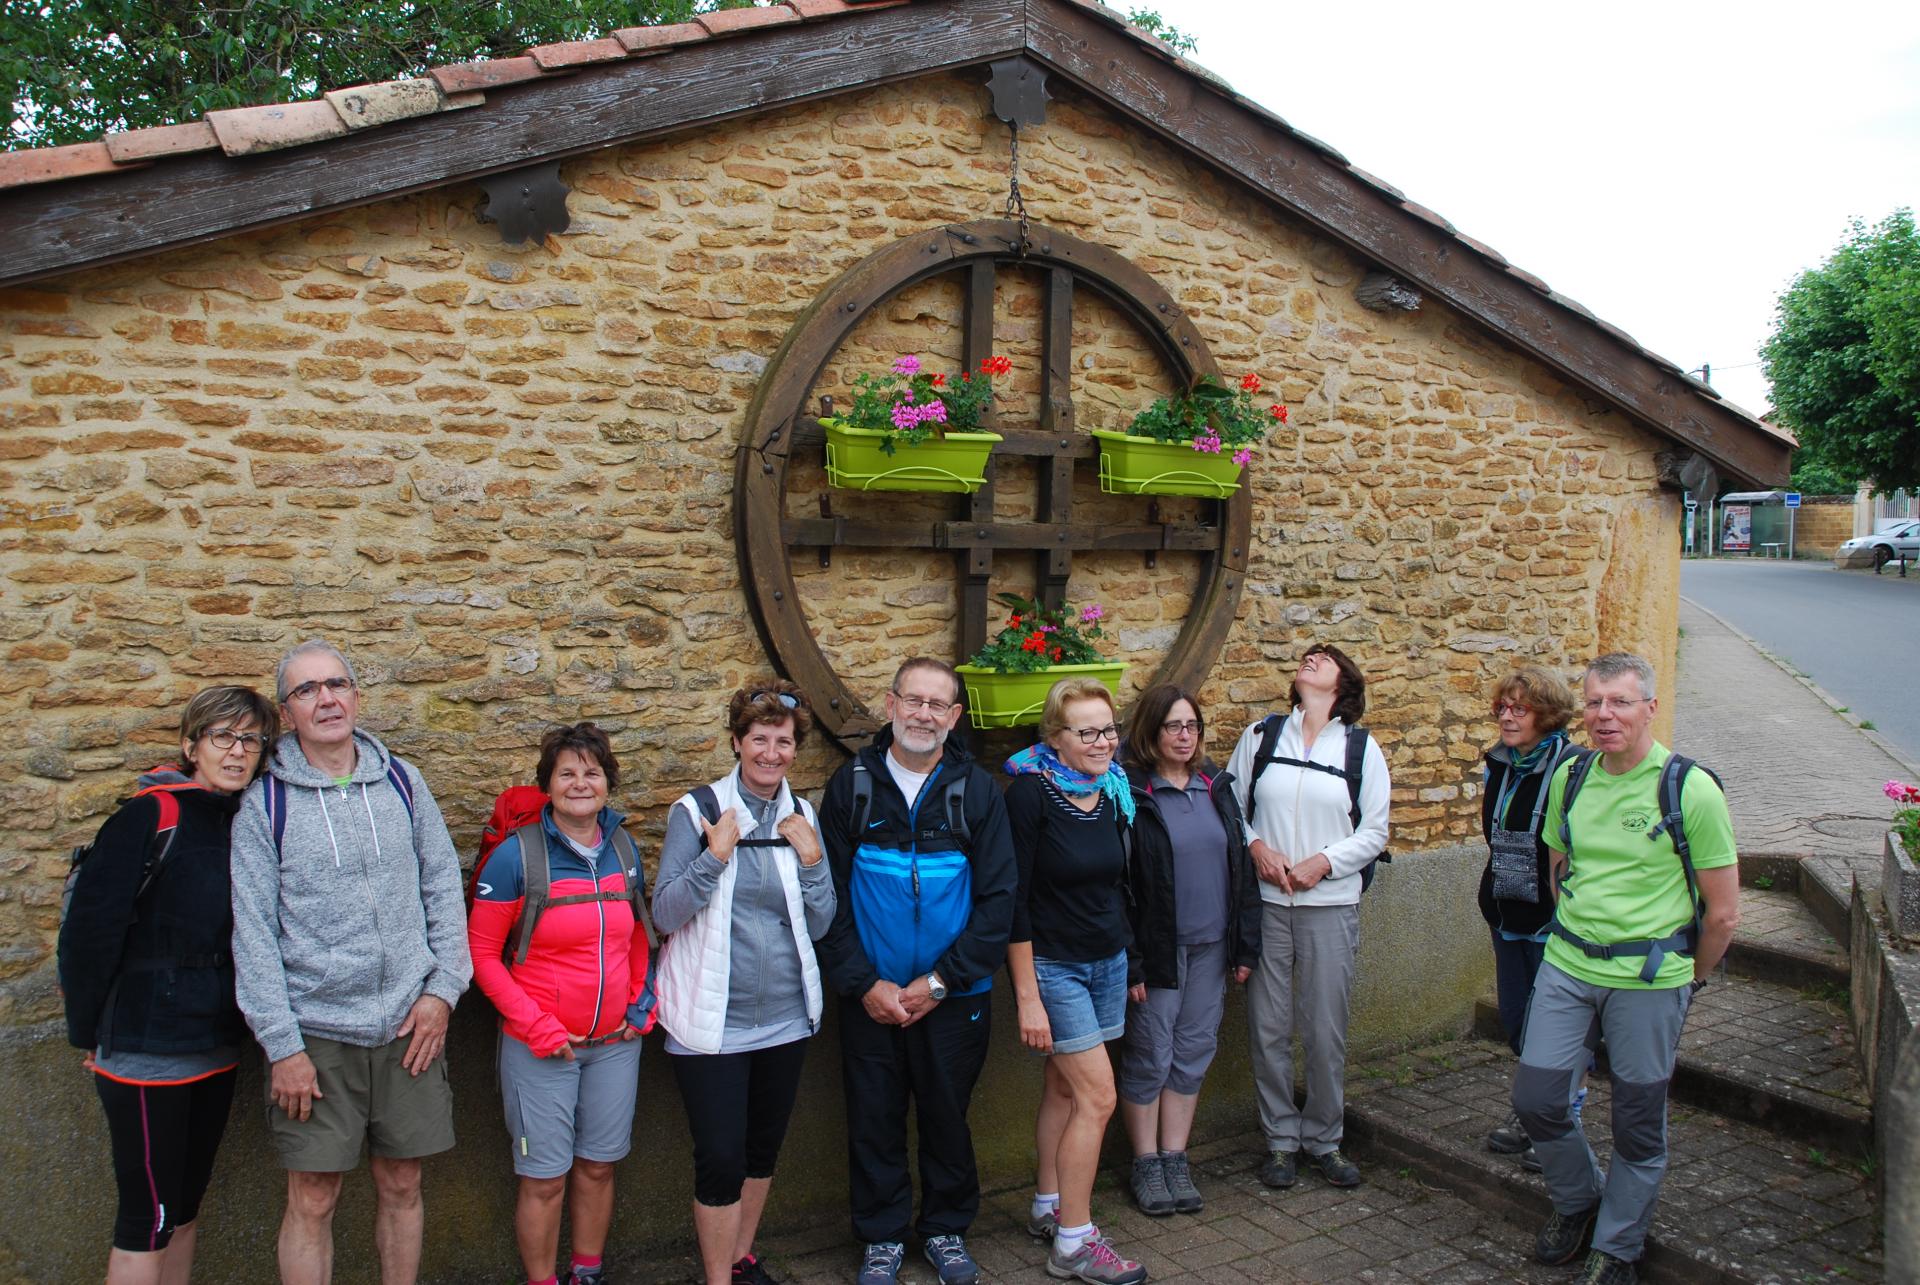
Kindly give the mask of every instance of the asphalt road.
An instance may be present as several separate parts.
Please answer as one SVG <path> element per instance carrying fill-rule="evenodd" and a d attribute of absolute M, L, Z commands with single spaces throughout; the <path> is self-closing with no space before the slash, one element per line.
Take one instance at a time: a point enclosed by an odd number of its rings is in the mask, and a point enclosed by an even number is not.
<path fill-rule="evenodd" d="M 1904 582 L 1891 569 L 1876 577 L 1871 570 L 1841 571 L 1830 564 L 1731 559 L 1685 561 L 1681 577 L 1681 594 L 1723 618 L 1814 681 L 1913 760 L 1920 761 L 1920 569 L 1911 569 Z"/>

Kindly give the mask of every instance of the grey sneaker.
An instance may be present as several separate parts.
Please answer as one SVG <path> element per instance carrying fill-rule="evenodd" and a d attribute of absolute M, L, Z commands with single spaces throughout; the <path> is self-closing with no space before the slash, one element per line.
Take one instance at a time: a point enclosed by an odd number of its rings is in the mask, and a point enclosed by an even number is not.
<path fill-rule="evenodd" d="M 1485 1144 L 1489 1151 L 1499 1154 L 1519 1154 L 1529 1149 L 1532 1144 L 1521 1125 L 1516 1113 L 1510 1113 L 1506 1121 L 1486 1135 Z"/>
<path fill-rule="evenodd" d="M 1186 1151 L 1161 1153 L 1167 1188 L 1172 1197 L 1175 1211 L 1182 1213 L 1198 1213 L 1204 1208 L 1204 1199 L 1192 1180 Z"/>
<path fill-rule="evenodd" d="M 1258 1170 L 1259 1181 L 1266 1187 L 1284 1189 L 1293 1187 L 1297 1181 L 1297 1151 L 1272 1150 Z"/>
<path fill-rule="evenodd" d="M 959 1234 L 943 1234 L 927 1238 L 924 1248 L 924 1256 L 935 1269 L 941 1285 L 975 1285 L 978 1280 L 978 1267 L 967 1251 L 963 1237 Z"/>
<path fill-rule="evenodd" d="M 1635 1264 L 1612 1256 L 1602 1251 L 1594 1250 L 1589 1254 L 1578 1285 L 1637 1285 L 1638 1276 Z"/>
<path fill-rule="evenodd" d="M 1537 1261 L 1549 1265 L 1565 1264 L 1577 1256 L 1590 1238 L 1597 1215 L 1598 1204 L 1585 1210 L 1571 1215 L 1553 1211 L 1537 1236 L 1535 1254 Z"/>
<path fill-rule="evenodd" d="M 1309 1162 L 1330 1185 L 1341 1188 L 1351 1188 L 1362 1184 L 1362 1175 L 1358 1167 L 1337 1148 L 1329 1152 L 1309 1156 Z"/>
<path fill-rule="evenodd" d="M 897 1242 L 870 1243 L 866 1249 L 860 1272 L 856 1279 L 859 1285 L 895 1285 L 904 1256 L 904 1244 Z"/>
<path fill-rule="evenodd" d="M 1162 1157 L 1156 1154 L 1134 1157 L 1132 1165 L 1131 1192 L 1141 1212 L 1154 1217 L 1170 1215 L 1175 1211 L 1175 1203 L 1166 1180 Z"/>
<path fill-rule="evenodd" d="M 1142 1264 L 1124 1259 L 1096 1228 L 1075 1254 L 1064 1258 L 1060 1256 L 1057 1246 L 1049 1251 L 1046 1267 L 1047 1274 L 1057 1279 L 1075 1279 L 1093 1285 L 1140 1285 L 1147 1280 L 1147 1271 Z"/>
<path fill-rule="evenodd" d="M 1030 1215 L 1024 1227 L 1028 1235 L 1039 1240 L 1051 1241 L 1056 1235 L 1058 1228 L 1058 1217 L 1057 1210 L 1050 1210 L 1040 1215 Z"/>

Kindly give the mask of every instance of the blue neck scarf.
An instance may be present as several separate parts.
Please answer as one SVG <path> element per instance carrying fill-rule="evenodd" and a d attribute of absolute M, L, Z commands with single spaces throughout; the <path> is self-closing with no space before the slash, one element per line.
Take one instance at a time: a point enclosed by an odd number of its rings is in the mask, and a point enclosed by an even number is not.
<path fill-rule="evenodd" d="M 1135 805 L 1125 772 L 1117 760 L 1110 762 L 1107 771 L 1097 777 L 1086 774 L 1065 764 L 1051 747 L 1043 742 L 1015 754 L 1005 762 L 1005 771 L 1012 776 L 1031 774 L 1045 775 L 1064 795 L 1083 796 L 1099 791 L 1112 800 L 1126 823 L 1131 825 L 1135 815 Z"/>

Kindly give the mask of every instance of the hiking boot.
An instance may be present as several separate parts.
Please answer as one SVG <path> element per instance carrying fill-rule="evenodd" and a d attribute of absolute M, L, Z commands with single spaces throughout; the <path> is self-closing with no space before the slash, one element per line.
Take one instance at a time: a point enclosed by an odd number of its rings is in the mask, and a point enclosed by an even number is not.
<path fill-rule="evenodd" d="M 1058 1228 L 1058 1217 L 1057 1208 L 1038 1215 L 1030 1215 L 1025 1225 L 1025 1229 L 1028 1235 L 1038 1240 L 1051 1241 L 1056 1235 Z"/>
<path fill-rule="evenodd" d="M 1615 1257 L 1602 1251 L 1594 1250 L 1589 1254 L 1578 1285 L 1637 1285 L 1638 1277 L 1635 1264 Z"/>
<path fill-rule="evenodd" d="M 895 1285 L 904 1256 L 904 1245 L 899 1242 L 870 1243 L 866 1248 L 861 1268 L 856 1279 L 859 1285 Z"/>
<path fill-rule="evenodd" d="M 1131 1191 L 1141 1212 L 1154 1217 L 1170 1215 L 1175 1211 L 1175 1203 L 1167 1184 L 1161 1155 L 1135 1156 L 1132 1164 Z"/>
<path fill-rule="evenodd" d="M 1521 1125 L 1516 1113 L 1510 1113 L 1505 1122 L 1486 1135 L 1485 1144 L 1489 1151 L 1499 1154 L 1521 1154 L 1533 1145 Z"/>
<path fill-rule="evenodd" d="M 1358 1167 L 1337 1148 L 1329 1152 L 1309 1157 L 1309 1162 L 1330 1185 L 1341 1188 L 1351 1188 L 1361 1184 L 1362 1176 Z"/>
<path fill-rule="evenodd" d="M 1095 1227 L 1077 1252 L 1063 1259 L 1056 1248 L 1050 1250 L 1046 1264 L 1047 1273 L 1058 1280 L 1075 1279 L 1093 1285 L 1140 1285 L 1147 1280 L 1147 1269 L 1140 1263 L 1124 1259 Z"/>
<path fill-rule="evenodd" d="M 1269 1152 L 1267 1159 L 1260 1166 L 1258 1172 L 1259 1181 L 1267 1187 L 1280 1189 L 1291 1188 L 1297 1181 L 1297 1151 L 1275 1149 Z"/>
<path fill-rule="evenodd" d="M 1529 1144 L 1527 1148 L 1519 1154 L 1518 1160 L 1521 1168 L 1529 1172 L 1538 1173 L 1543 1173 L 1543 1165 L 1534 1146 Z"/>
<path fill-rule="evenodd" d="M 1586 1245 L 1596 1220 L 1598 1208 L 1597 1204 L 1583 1211 L 1570 1215 L 1554 1210 L 1536 1238 L 1535 1255 L 1537 1261 L 1549 1265 L 1560 1265 L 1571 1261 Z"/>
<path fill-rule="evenodd" d="M 975 1285 L 978 1279 L 978 1267 L 966 1249 L 963 1237 L 958 1234 L 943 1234 L 927 1238 L 924 1248 L 924 1256 L 935 1269 L 941 1285 Z"/>
<path fill-rule="evenodd" d="M 1192 1180 L 1186 1151 L 1161 1153 L 1167 1188 L 1172 1197 L 1175 1211 L 1182 1213 L 1198 1213 L 1204 1208 L 1204 1199 Z"/>
<path fill-rule="evenodd" d="M 732 1285 L 779 1285 L 776 1279 L 766 1270 L 762 1261 L 754 1254 L 750 1253 L 733 1264 L 731 1277 Z"/>

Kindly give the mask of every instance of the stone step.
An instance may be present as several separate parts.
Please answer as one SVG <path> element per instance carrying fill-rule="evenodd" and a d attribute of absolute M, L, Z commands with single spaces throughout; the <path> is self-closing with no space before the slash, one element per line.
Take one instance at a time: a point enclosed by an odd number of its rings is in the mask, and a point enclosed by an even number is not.
<path fill-rule="evenodd" d="M 1750 1123 L 1677 1102 L 1669 1110 L 1670 1164 L 1648 1242 L 1643 1278 L 1654 1282 L 1777 1285 L 1832 1278 L 1874 1283 L 1884 1279 L 1871 1174 L 1858 1155 L 1842 1155 L 1779 1136 Z M 1516 1158 L 1487 1152 L 1484 1135 L 1506 1118 L 1513 1062 L 1504 1046 L 1466 1038 L 1349 1067 L 1347 1137 L 1364 1161 L 1376 1167 L 1402 1165 L 1422 1180 L 1503 1215 L 1523 1229 L 1537 1228 L 1551 1212 L 1542 1178 L 1521 1169 Z M 1585 1108 L 1586 1133 L 1603 1161 L 1610 1154 L 1609 1091 L 1603 1078 L 1594 1083 Z"/>
<path fill-rule="evenodd" d="M 1697 995 L 1683 1031 L 1671 1092 L 1675 1100 L 1766 1128 L 1771 1132 L 1835 1154 L 1857 1156 L 1872 1152 L 1872 1113 L 1847 1019 L 1847 994 L 1826 983 L 1802 990 L 1736 975 L 1717 980 Z M 1484 997 L 1475 1005 L 1475 1033 L 1505 1046 L 1496 1004 Z"/>
<path fill-rule="evenodd" d="M 1741 921 L 1725 959 L 1728 972 L 1798 988 L 1826 985 L 1846 989 L 1850 980 L 1850 965 L 1844 944 L 1837 942 L 1819 916 L 1802 899 L 1797 889 L 1783 883 L 1769 888 L 1750 886 L 1741 888 Z"/>

